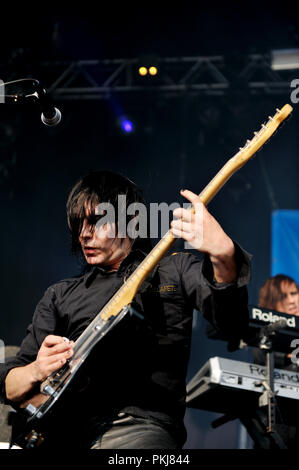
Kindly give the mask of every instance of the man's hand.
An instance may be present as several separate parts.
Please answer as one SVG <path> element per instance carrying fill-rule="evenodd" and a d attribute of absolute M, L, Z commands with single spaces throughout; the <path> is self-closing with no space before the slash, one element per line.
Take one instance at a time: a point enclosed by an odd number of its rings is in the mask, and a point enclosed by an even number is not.
<path fill-rule="evenodd" d="M 40 382 L 44 381 L 49 375 L 62 367 L 73 354 L 73 350 L 74 342 L 66 340 L 66 339 L 60 336 L 48 335 L 44 340 L 39 350 L 36 360 L 25 366 L 12 368 L 8 373 L 5 381 L 6 393 L 7 399 L 16 402 L 22 402 L 33 388 Z"/>
<path fill-rule="evenodd" d="M 171 223 L 171 230 L 174 236 L 182 238 L 185 240 L 194 248 L 209 255 L 213 266 L 215 279 L 219 282 L 235 282 L 237 275 L 237 271 L 234 257 L 235 249 L 233 241 L 228 236 L 213 216 L 209 213 L 204 204 L 200 200 L 199 196 L 188 190 L 182 190 L 181 194 L 193 204 L 194 212 L 190 210 L 182 208 L 175 209 L 174 214 L 174 219 Z"/>
<path fill-rule="evenodd" d="M 33 376 L 36 381 L 44 381 L 49 375 L 57 370 L 63 366 L 66 362 L 73 354 L 74 341 L 69 341 L 62 337 L 53 335 L 48 335 L 44 340 L 39 350 L 36 360 L 32 364 L 32 368 Z"/>

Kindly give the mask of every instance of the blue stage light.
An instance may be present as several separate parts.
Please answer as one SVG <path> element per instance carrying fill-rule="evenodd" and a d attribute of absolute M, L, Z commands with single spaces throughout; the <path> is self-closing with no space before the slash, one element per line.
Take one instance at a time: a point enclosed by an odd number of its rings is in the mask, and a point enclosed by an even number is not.
<path fill-rule="evenodd" d="M 134 130 L 134 126 L 132 122 L 131 121 L 127 119 L 123 119 L 121 123 L 121 129 L 126 133 L 130 133 Z"/>

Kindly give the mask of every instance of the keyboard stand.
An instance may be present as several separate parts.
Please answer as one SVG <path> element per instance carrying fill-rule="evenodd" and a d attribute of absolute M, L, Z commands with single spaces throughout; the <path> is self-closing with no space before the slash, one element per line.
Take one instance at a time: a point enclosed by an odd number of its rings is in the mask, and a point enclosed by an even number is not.
<path fill-rule="evenodd" d="M 259 398 L 259 403 L 258 408 L 252 416 L 243 415 L 237 416 L 233 414 L 226 414 L 212 422 L 211 425 L 214 429 L 232 420 L 239 419 L 246 429 L 253 440 L 257 448 L 271 449 L 275 448 L 284 449 L 288 449 L 282 434 L 287 434 L 290 430 L 289 426 L 282 425 L 276 423 L 276 408 L 277 406 L 274 387 L 274 359 L 271 336 L 273 336 L 279 328 L 261 328 L 258 347 L 266 352 L 266 378 L 262 383 L 265 390 Z M 265 408 L 267 408 L 267 413 L 264 413 Z"/>

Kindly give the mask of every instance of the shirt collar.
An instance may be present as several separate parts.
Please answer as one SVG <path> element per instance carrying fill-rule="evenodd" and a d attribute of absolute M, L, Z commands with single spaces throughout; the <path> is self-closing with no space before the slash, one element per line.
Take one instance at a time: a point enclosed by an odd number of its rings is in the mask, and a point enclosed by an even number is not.
<path fill-rule="evenodd" d="M 84 275 L 84 282 L 86 286 L 89 286 L 97 275 L 100 274 L 103 276 L 109 276 L 116 275 L 120 277 L 128 277 L 136 268 L 147 255 L 147 253 L 137 248 L 138 249 L 131 250 L 127 257 L 122 261 L 118 270 L 116 271 L 107 271 L 104 267 L 98 266 L 92 266 Z M 153 270 L 155 271 L 158 266 Z"/>

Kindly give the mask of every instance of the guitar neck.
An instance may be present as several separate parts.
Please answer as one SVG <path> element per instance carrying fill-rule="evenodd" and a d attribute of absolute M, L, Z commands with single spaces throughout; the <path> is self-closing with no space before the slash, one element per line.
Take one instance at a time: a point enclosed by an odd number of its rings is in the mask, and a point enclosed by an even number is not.
<path fill-rule="evenodd" d="M 202 191 L 199 195 L 200 200 L 203 204 L 207 205 L 224 185 L 235 172 L 245 164 L 245 161 L 242 165 L 239 161 L 239 165 L 236 168 L 236 160 L 241 154 L 242 150 L 228 161 L 226 163 L 221 169 Z"/>

